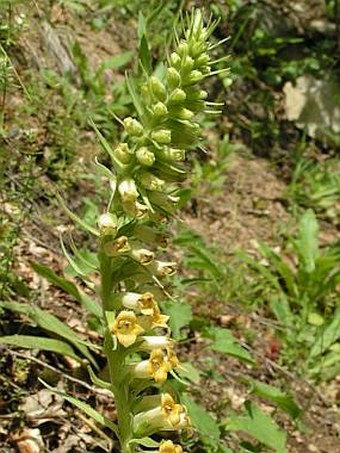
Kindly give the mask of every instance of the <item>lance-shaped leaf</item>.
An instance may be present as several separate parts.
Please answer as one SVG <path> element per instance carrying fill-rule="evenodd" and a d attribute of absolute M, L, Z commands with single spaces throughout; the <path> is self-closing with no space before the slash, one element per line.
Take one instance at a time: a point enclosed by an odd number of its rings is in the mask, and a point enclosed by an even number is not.
<path fill-rule="evenodd" d="M 0 344 L 5 344 L 27 349 L 38 349 L 53 352 L 64 356 L 68 356 L 72 358 L 81 363 L 82 359 L 76 355 L 72 347 L 68 344 L 62 341 L 43 337 L 30 336 L 24 335 L 17 335 L 6 336 L 0 337 Z"/>
<path fill-rule="evenodd" d="M 102 311 L 100 306 L 94 301 L 88 295 L 82 291 L 72 282 L 58 275 L 48 267 L 36 262 L 30 262 L 32 267 L 37 273 L 75 298 L 85 309 L 99 318 L 102 316 Z"/>
<path fill-rule="evenodd" d="M 96 362 L 86 346 L 83 343 L 82 339 L 68 326 L 53 315 L 37 307 L 31 305 L 13 302 L 0 302 L 0 307 L 26 315 L 36 323 L 41 328 L 70 342 L 76 348 L 98 369 Z"/>
<path fill-rule="evenodd" d="M 119 431 L 117 425 L 110 420 L 106 417 L 101 414 L 96 410 L 89 405 L 63 392 L 61 392 L 48 385 L 47 383 L 40 379 L 39 379 L 43 385 L 47 388 L 53 393 L 60 396 L 70 403 L 77 407 L 98 423 L 112 430 L 116 435 L 119 439 Z"/>

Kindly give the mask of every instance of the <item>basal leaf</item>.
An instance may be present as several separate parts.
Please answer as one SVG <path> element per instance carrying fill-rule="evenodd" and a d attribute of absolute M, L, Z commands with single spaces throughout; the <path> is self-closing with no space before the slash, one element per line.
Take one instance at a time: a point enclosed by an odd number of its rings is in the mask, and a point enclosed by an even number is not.
<path fill-rule="evenodd" d="M 327 326 L 321 328 L 320 333 L 312 347 L 308 358 L 313 358 L 323 353 L 329 349 L 331 345 L 337 341 L 340 337 L 340 307 L 335 312 L 335 313 L 333 318 Z"/>
<path fill-rule="evenodd" d="M 318 224 L 313 210 L 309 209 L 304 214 L 301 219 L 299 233 L 299 237 L 297 243 L 298 247 L 297 251 L 307 273 L 312 273 L 315 269 L 315 262 L 317 258 L 319 252 L 318 245 Z"/>
<path fill-rule="evenodd" d="M 252 393 L 256 395 L 266 399 L 274 403 L 287 413 L 295 420 L 301 414 L 301 410 L 299 406 L 295 402 L 291 395 L 286 394 L 279 389 L 270 385 L 263 383 L 251 378 L 247 378 L 246 381 L 251 385 L 252 389 L 251 388 Z"/>
<path fill-rule="evenodd" d="M 69 327 L 52 314 L 37 307 L 31 305 L 13 302 L 0 302 L 0 307 L 1 307 L 23 314 L 27 316 L 43 329 L 68 341 L 74 345 L 93 365 L 97 367 L 97 364 L 86 346 L 82 343 L 82 339 Z"/>
<path fill-rule="evenodd" d="M 208 335 L 213 341 L 212 346 L 211 346 L 213 350 L 230 355 L 237 358 L 250 364 L 254 364 L 254 361 L 246 349 L 245 349 L 239 344 L 237 339 L 233 336 L 232 332 L 228 329 L 215 327 L 211 327 L 206 330 Z"/>
<path fill-rule="evenodd" d="M 258 406 L 248 401 L 246 404 L 247 413 L 243 415 L 233 415 L 226 421 L 226 429 L 230 431 L 241 431 L 246 433 L 278 453 L 286 453 L 287 451 L 285 446 L 286 440 L 286 434 L 282 431 L 279 428 L 273 419 L 262 411 Z"/>
<path fill-rule="evenodd" d="M 72 347 L 68 344 L 62 341 L 43 337 L 37 337 L 33 336 L 21 335 L 15 334 L 17 335 L 6 336 L 0 337 L 0 344 L 6 344 L 11 345 L 17 347 L 28 349 L 38 349 L 52 352 L 66 356 L 68 356 L 76 360 L 81 363 L 82 359 L 76 355 Z"/>

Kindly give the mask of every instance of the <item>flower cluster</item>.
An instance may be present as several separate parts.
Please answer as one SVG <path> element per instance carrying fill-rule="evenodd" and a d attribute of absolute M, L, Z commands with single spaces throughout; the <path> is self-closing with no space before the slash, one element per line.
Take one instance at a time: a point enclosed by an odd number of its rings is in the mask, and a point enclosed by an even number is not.
<path fill-rule="evenodd" d="M 113 171 L 106 169 L 111 179 L 112 194 L 108 209 L 98 220 L 101 245 L 99 257 L 102 280 L 101 295 L 106 322 L 105 346 L 109 365 L 113 391 L 116 399 L 120 437 L 124 452 L 136 451 L 129 447 L 133 439 L 143 438 L 159 431 L 188 429 L 191 425 L 185 406 L 175 402 L 169 393 L 143 396 L 146 389 L 162 387 L 170 373 L 176 378 L 176 369 L 180 366 L 168 323 L 169 317 L 162 313 L 157 299 L 164 288 L 160 280 L 176 272 L 176 263 L 157 259 L 158 249 L 167 247 L 167 235 L 159 230 L 173 210 L 178 199 L 176 192 L 179 183 L 186 178 L 185 151 L 199 143 L 200 126 L 193 120 L 197 114 L 208 109 L 207 93 L 197 85 L 212 73 L 211 68 L 212 64 L 208 52 L 211 48 L 209 39 L 216 24 L 210 22 L 205 26 L 202 13 L 198 10 L 193 13 L 182 40 L 177 39 L 177 48 L 168 58 L 168 64 L 164 71 L 148 77 L 140 88 L 142 102 L 137 103 L 138 118 L 126 117 L 122 123 L 124 127 L 124 141 L 112 150 L 108 150 L 113 166 Z M 168 440 L 159 445 L 159 453 L 182 453 L 182 448 Z"/>

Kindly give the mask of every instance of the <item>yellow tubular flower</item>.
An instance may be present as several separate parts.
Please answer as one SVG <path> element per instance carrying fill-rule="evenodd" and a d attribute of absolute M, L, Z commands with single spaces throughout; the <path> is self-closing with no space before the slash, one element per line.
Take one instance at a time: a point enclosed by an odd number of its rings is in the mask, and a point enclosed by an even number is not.
<path fill-rule="evenodd" d="M 156 349 L 151 352 L 149 359 L 141 362 L 136 365 L 134 370 L 134 374 L 136 378 L 153 378 L 156 383 L 163 383 L 166 381 L 168 372 L 171 370 L 171 366 L 169 362 L 165 353 L 160 349 Z"/>
<path fill-rule="evenodd" d="M 132 345 L 136 340 L 138 335 L 142 333 L 145 330 L 137 323 L 137 318 L 134 312 L 130 311 L 123 311 L 118 314 L 115 320 L 112 327 L 112 331 L 116 336 L 118 340 L 124 347 L 128 347 Z"/>
<path fill-rule="evenodd" d="M 159 449 L 159 453 L 184 453 L 182 448 L 181 446 L 177 444 L 176 445 L 170 440 L 166 440 L 168 441 L 163 441 Z"/>
<path fill-rule="evenodd" d="M 180 404 L 176 404 L 170 394 L 166 393 L 161 395 L 161 408 L 162 414 L 164 418 L 164 422 L 165 426 L 169 424 L 169 428 L 175 428 L 179 425 L 182 420 L 181 414 L 185 411 L 184 407 Z"/>

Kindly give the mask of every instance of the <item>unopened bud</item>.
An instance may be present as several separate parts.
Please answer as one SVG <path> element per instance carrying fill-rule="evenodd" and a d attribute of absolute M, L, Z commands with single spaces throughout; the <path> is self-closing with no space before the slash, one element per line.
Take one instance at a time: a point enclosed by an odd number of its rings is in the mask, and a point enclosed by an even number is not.
<path fill-rule="evenodd" d="M 203 66 L 208 64 L 210 60 L 209 55 L 205 53 L 201 54 L 196 60 L 196 67 L 199 66 Z"/>
<path fill-rule="evenodd" d="M 132 153 L 127 143 L 120 143 L 114 150 L 113 152 L 115 156 L 121 163 L 125 164 L 129 164 L 131 160 L 132 156 Z"/>
<path fill-rule="evenodd" d="M 160 144 L 167 144 L 171 143 L 171 131 L 167 129 L 159 129 L 161 130 L 153 131 L 151 134 L 151 138 Z"/>
<path fill-rule="evenodd" d="M 163 151 L 163 153 L 164 157 L 170 160 L 177 161 L 181 161 L 185 160 L 185 150 L 181 149 L 173 148 L 169 148 Z"/>
<path fill-rule="evenodd" d="M 182 120 L 189 120 L 194 116 L 194 112 L 186 108 L 180 108 L 178 112 L 176 112 L 177 117 Z"/>
<path fill-rule="evenodd" d="M 118 187 L 118 190 L 121 196 L 123 202 L 133 202 L 137 199 L 138 195 L 138 191 L 137 190 L 136 185 L 133 179 L 126 179 L 121 182 Z"/>
<path fill-rule="evenodd" d="M 174 89 L 178 87 L 180 85 L 181 81 L 181 77 L 179 73 L 175 68 L 171 67 L 167 69 L 167 78 L 170 89 Z"/>
<path fill-rule="evenodd" d="M 185 41 L 181 41 L 178 46 L 176 50 L 177 54 L 181 57 L 184 58 L 188 53 L 188 45 Z"/>
<path fill-rule="evenodd" d="M 186 94 L 182 89 L 178 88 L 176 88 L 176 89 L 172 91 L 169 97 L 170 102 L 171 101 L 180 102 L 185 100 L 186 98 Z"/>
<path fill-rule="evenodd" d="M 188 82 L 191 83 L 197 83 L 203 80 L 204 76 L 201 71 L 197 70 L 192 70 L 188 78 Z"/>
<path fill-rule="evenodd" d="M 111 235 L 115 235 L 117 232 L 117 219 L 116 215 L 109 213 L 104 213 L 99 217 L 98 221 L 98 225 L 100 233 L 100 235 L 104 236 Z"/>
<path fill-rule="evenodd" d="M 191 71 L 194 65 L 194 61 L 190 56 L 186 56 L 182 67 L 183 71 L 187 73 Z"/>
<path fill-rule="evenodd" d="M 123 120 L 124 125 L 125 129 L 130 135 L 138 137 L 142 136 L 144 131 L 142 124 L 134 118 L 128 117 Z"/>
<path fill-rule="evenodd" d="M 167 115 L 168 111 L 167 107 L 166 106 L 163 102 L 157 102 L 153 107 L 153 112 L 157 117 L 161 117 Z"/>
<path fill-rule="evenodd" d="M 153 191 L 157 191 L 161 190 L 164 185 L 164 181 L 158 178 L 150 173 L 145 172 L 140 175 L 139 179 L 142 185 L 148 189 Z"/>
<path fill-rule="evenodd" d="M 149 148 L 146 147 L 141 147 L 136 151 L 136 155 L 137 159 L 142 165 L 147 166 L 152 166 L 155 161 L 155 157 L 154 153 L 147 149 Z"/>
<path fill-rule="evenodd" d="M 181 65 L 181 59 L 179 55 L 175 52 L 173 52 L 170 56 L 170 62 L 172 66 L 178 70 L 180 69 Z"/>
<path fill-rule="evenodd" d="M 164 85 L 157 77 L 153 76 L 151 76 L 149 80 L 149 82 L 150 88 L 153 94 L 157 99 L 161 101 L 165 101 L 166 99 L 166 89 Z"/>

